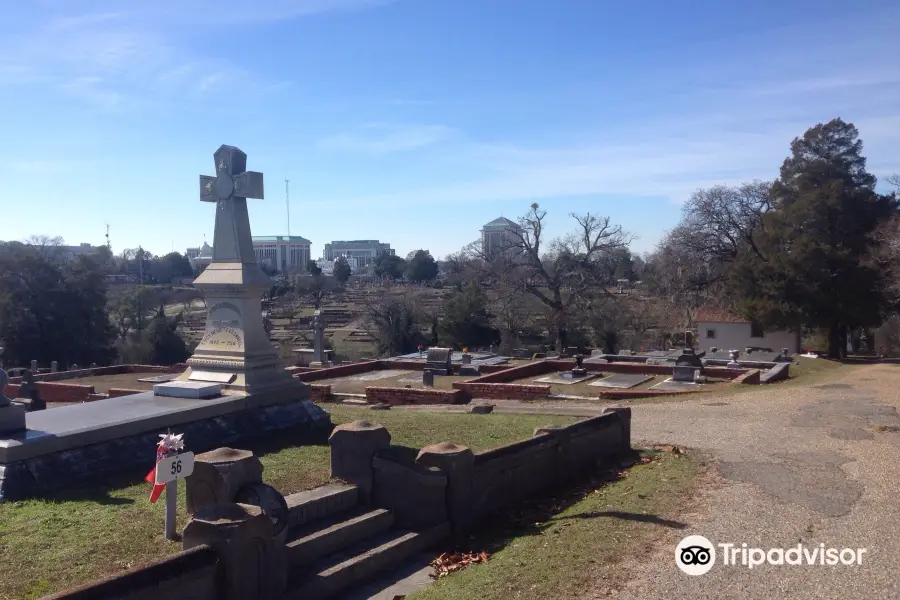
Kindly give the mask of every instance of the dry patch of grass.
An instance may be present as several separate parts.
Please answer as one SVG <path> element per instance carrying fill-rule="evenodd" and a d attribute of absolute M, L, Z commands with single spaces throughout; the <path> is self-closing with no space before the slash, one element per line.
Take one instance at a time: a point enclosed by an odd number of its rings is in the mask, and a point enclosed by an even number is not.
<path fill-rule="evenodd" d="M 0 504 L 0 600 L 14 600 L 35 598 L 149 563 L 180 550 L 180 544 L 164 540 L 164 500 L 152 506 L 147 499 L 150 485 L 142 481 L 143 473 L 135 473 L 96 485 L 56 493 L 46 498 Z M 335 424 L 365 419 L 382 423 L 391 432 L 393 444 L 414 448 L 445 441 L 468 445 L 474 450 L 485 450 L 531 436 L 535 427 L 550 424 L 567 424 L 578 420 L 570 417 L 418 413 L 394 411 L 375 412 L 364 408 L 334 406 L 328 408 Z M 259 455 L 264 466 L 264 481 L 286 494 L 328 483 L 330 474 L 329 450 L 324 435 L 315 440 L 296 430 L 288 430 L 259 442 L 237 445 L 252 450 Z M 178 515 L 178 527 L 182 528 L 187 521 L 182 500 Z M 180 497 L 185 493 L 181 481 Z"/>
<path fill-rule="evenodd" d="M 627 576 L 619 565 L 627 559 L 644 554 L 666 528 L 682 529 L 687 526 L 676 519 L 697 488 L 703 468 L 703 463 L 687 454 L 653 453 L 653 460 L 633 467 L 621 476 L 602 471 L 586 484 L 531 504 L 497 521 L 494 527 L 471 538 L 463 550 L 486 551 L 491 555 L 488 561 L 440 579 L 428 588 L 411 596 L 409 600 L 492 600 L 602 597 L 611 593 L 626 581 Z"/>

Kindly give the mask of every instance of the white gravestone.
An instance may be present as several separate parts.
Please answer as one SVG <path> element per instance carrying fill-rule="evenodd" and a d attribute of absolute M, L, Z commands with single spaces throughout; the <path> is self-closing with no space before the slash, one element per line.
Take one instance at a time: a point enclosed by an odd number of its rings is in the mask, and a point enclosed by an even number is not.
<path fill-rule="evenodd" d="M 216 204 L 213 252 L 212 261 L 193 284 L 204 293 L 208 309 L 205 332 L 192 357 L 187 361 L 189 369 L 179 380 L 220 384 L 224 391 L 250 394 L 305 387 L 284 370 L 279 354 L 273 347 L 264 328 L 261 313 L 261 295 L 273 285 L 271 279 L 263 273 L 258 264 L 253 250 L 246 198 L 263 199 L 263 174 L 246 171 L 247 155 L 236 147 L 223 145 L 214 154 L 216 176 L 200 176 L 200 200 Z"/>

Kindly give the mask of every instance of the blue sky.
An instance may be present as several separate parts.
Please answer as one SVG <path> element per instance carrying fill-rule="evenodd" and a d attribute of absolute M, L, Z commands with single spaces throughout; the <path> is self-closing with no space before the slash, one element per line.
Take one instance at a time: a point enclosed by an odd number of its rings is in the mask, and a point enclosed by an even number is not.
<path fill-rule="evenodd" d="M 213 174 L 212 153 L 222 143 L 240 146 L 248 155 L 248 168 L 266 174 L 266 200 L 250 201 L 251 227 L 257 236 L 287 233 L 283 179 L 291 179 L 291 233 L 312 239 L 314 257 L 329 240 L 369 238 L 390 242 L 401 254 L 423 246 L 441 258 L 476 238 L 481 225 L 500 215 L 516 218 L 535 200 L 548 210 L 549 233 L 556 236 L 571 230 L 568 213 L 590 211 L 609 216 L 638 236 L 633 248 L 648 251 L 678 219 L 681 204 L 696 188 L 775 177 L 792 139 L 817 122 L 839 116 L 859 126 L 871 172 L 882 177 L 900 170 L 900 10 L 894 2 L 818 0 L 745 2 L 650 0 L 641 3 L 598 0 L 161 0 L 150 2 L 100 0 L 0 0 L 0 136 L 0 240 L 23 239 L 31 235 L 60 235 L 69 243 L 102 243 L 109 222 L 114 252 L 140 245 L 159 254 L 212 239 L 214 208 L 198 200 L 198 174 Z"/>

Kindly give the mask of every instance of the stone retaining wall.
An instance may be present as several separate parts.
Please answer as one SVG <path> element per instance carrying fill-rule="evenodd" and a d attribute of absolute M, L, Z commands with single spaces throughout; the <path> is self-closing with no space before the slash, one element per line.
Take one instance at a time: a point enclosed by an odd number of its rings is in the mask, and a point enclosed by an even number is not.
<path fill-rule="evenodd" d="M 360 374 L 381 369 L 380 361 L 365 361 L 346 365 L 342 365 L 297 373 L 292 376 L 301 381 L 308 382 Z"/>
<path fill-rule="evenodd" d="M 524 384 L 469 382 L 453 382 L 453 388 L 465 392 L 468 398 L 504 399 L 511 400 L 533 400 L 543 398 L 550 394 L 551 388 L 549 384 Z"/>
<path fill-rule="evenodd" d="M 177 598 L 185 600 L 216 600 L 222 597 L 220 570 L 220 562 L 216 553 L 208 546 L 203 545 L 171 556 L 151 564 L 114 575 L 106 579 L 68 590 L 44 598 L 44 600 L 158 600 L 165 598 Z"/>

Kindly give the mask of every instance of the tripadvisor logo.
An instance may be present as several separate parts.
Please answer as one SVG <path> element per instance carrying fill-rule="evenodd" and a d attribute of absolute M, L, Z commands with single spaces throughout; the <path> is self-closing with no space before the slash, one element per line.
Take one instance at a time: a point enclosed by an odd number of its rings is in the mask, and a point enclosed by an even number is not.
<path fill-rule="evenodd" d="M 702 575 L 710 571 L 717 560 L 717 553 L 720 558 L 720 564 L 730 567 L 741 566 L 750 569 L 766 564 L 776 566 L 788 565 L 793 566 L 861 566 L 863 561 L 863 555 L 867 552 L 867 548 L 826 548 L 824 543 L 814 546 L 806 546 L 801 543 L 789 548 L 772 548 L 767 550 L 751 547 L 746 544 L 722 543 L 715 545 L 706 537 L 698 535 L 689 535 L 676 546 L 675 555 L 676 566 L 685 573 L 693 576 Z"/>

